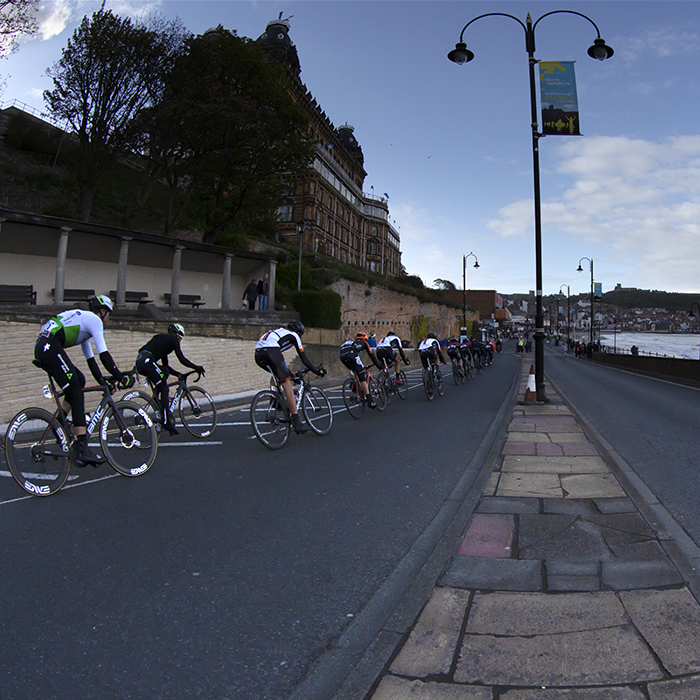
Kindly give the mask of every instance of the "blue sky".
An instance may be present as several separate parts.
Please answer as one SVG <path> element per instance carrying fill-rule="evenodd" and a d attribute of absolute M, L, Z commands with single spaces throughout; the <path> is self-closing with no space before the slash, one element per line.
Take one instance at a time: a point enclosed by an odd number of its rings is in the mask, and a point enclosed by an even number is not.
<path fill-rule="evenodd" d="M 280 12 L 291 20 L 290 35 L 299 52 L 303 81 L 336 126 L 350 122 L 365 155 L 365 191 L 389 194 L 391 216 L 400 235 L 404 266 L 431 286 L 435 278 L 447 278 L 462 287 L 462 254 L 476 253 L 480 269 L 468 265 L 467 284 L 470 288 L 495 289 L 504 294 L 535 289 L 533 190 L 529 90 L 524 32 L 516 22 L 504 17 L 485 17 L 469 27 L 464 38 L 476 59 L 460 67 L 446 58 L 467 21 L 486 12 L 505 12 L 521 19 L 563 9 L 584 13 L 593 20 L 616 55 L 604 63 L 590 59 L 586 52 L 596 35 L 593 26 L 578 16 L 558 14 L 543 19 L 536 29 L 537 59 L 575 61 L 582 137 L 549 136 L 539 140 L 543 213 L 543 292 L 548 295 L 569 284 L 572 294 L 589 291 L 590 275 L 587 260 L 582 274 L 575 272 L 581 257 L 593 258 L 595 277 L 605 292 L 617 285 L 700 293 L 700 6 L 696 0 L 547 2 L 440 0 L 228 0 L 141 0 L 137 2 L 107 1 L 108 8 L 137 18 L 154 11 L 179 19 L 195 34 L 219 23 L 255 39 Z M 0 62 L 0 75 L 9 76 L 2 101 L 18 100 L 43 109 L 42 91 L 52 86 L 43 73 L 56 61 L 82 16 L 99 8 L 99 2 L 47 1 L 42 4 L 42 36 L 22 44 L 17 53 Z"/>

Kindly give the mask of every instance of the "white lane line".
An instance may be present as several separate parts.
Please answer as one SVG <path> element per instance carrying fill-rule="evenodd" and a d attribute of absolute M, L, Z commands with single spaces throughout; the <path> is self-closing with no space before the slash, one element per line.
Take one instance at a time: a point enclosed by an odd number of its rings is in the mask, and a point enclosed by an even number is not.
<path fill-rule="evenodd" d="M 185 442 L 159 443 L 158 449 L 166 447 L 186 447 L 203 446 L 222 445 L 224 441 L 198 441 L 196 442 Z"/>

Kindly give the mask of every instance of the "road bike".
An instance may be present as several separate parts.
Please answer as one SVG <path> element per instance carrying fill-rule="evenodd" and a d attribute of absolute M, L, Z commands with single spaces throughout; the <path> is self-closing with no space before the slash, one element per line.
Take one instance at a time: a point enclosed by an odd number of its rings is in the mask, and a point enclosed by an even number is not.
<path fill-rule="evenodd" d="M 466 382 L 466 372 L 463 366 L 457 362 L 454 358 L 451 358 L 452 369 L 452 373 L 453 379 L 456 385 Z"/>
<path fill-rule="evenodd" d="M 367 403 L 357 374 L 353 371 L 350 376 L 344 382 L 342 388 L 342 394 L 345 407 L 353 418 L 357 419 L 361 418 L 364 413 Z M 368 370 L 369 366 L 364 367 L 367 374 L 367 380 L 370 394 L 378 411 L 383 411 L 387 403 L 387 398 L 382 383 L 370 374 Z"/>
<path fill-rule="evenodd" d="M 68 479 L 71 468 L 78 463 L 78 445 L 70 422 L 61 405 L 62 392 L 58 391 L 53 379 L 49 374 L 49 385 L 44 386 L 44 396 L 55 400 L 56 409 L 53 414 L 41 408 L 31 407 L 19 412 L 9 423 L 4 444 L 6 461 L 13 478 L 26 492 L 36 496 L 49 496 L 61 489 Z M 103 397 L 92 416 L 87 416 L 87 438 L 98 432 L 101 449 L 109 464 L 120 474 L 131 477 L 141 476 L 148 471 L 155 461 L 158 444 L 155 426 L 146 410 L 133 402 L 113 399 L 112 395 L 117 381 L 110 377 L 97 386 L 83 388 L 84 393 L 101 392 Z"/>
<path fill-rule="evenodd" d="M 198 374 L 196 382 L 202 377 L 195 369 L 187 373 L 183 373 L 174 381 L 169 383 L 168 387 L 176 387 L 169 405 L 168 411 L 174 415 L 176 410 L 183 425 L 190 434 L 198 438 L 204 438 L 210 436 L 215 430 L 217 423 L 217 411 L 213 400 L 206 390 L 200 387 L 190 387 L 187 382 L 187 378 L 193 374 Z M 159 402 L 154 393 L 149 393 L 140 389 L 131 389 L 122 396 L 122 400 L 132 401 L 144 407 L 155 424 L 158 435 L 162 435 L 162 413 Z"/>
<path fill-rule="evenodd" d="M 403 400 L 407 398 L 408 384 L 407 376 L 403 370 L 398 372 L 399 381 L 397 381 L 396 373 L 393 371 L 393 367 L 389 367 L 386 358 L 382 358 L 383 369 L 379 372 L 379 381 L 385 392 L 387 405 L 390 402 L 392 397 L 397 394 Z"/>
<path fill-rule="evenodd" d="M 262 444 L 271 449 L 280 449 L 287 441 L 292 425 L 292 417 L 286 401 L 286 395 L 277 377 L 272 373 L 271 388 L 258 392 L 252 400 L 250 408 L 250 421 L 255 434 Z M 297 409 L 313 432 L 319 435 L 329 434 L 333 420 L 333 414 L 329 399 L 323 390 L 317 387 L 311 386 L 310 379 L 305 375 L 311 370 L 304 368 L 292 376 Z"/>
<path fill-rule="evenodd" d="M 428 358 L 428 368 L 423 368 L 422 375 L 423 383 L 427 399 L 432 401 L 436 391 L 441 397 L 444 393 L 444 386 L 442 374 L 439 367 L 432 358 Z"/>

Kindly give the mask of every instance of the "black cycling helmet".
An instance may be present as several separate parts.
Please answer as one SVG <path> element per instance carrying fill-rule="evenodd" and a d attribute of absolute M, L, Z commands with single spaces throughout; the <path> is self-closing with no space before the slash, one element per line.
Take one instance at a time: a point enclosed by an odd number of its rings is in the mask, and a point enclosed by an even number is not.
<path fill-rule="evenodd" d="M 94 312 L 101 309 L 105 309 L 110 312 L 114 311 L 113 310 L 113 304 L 111 300 L 108 296 L 104 295 L 97 295 L 90 298 L 88 302 L 89 310 Z"/>
<path fill-rule="evenodd" d="M 437 337 L 435 333 L 434 332 L 430 332 L 427 334 L 427 338 L 432 339 L 437 339 Z"/>
<path fill-rule="evenodd" d="M 174 323 L 168 326 L 168 333 L 173 333 L 177 334 L 181 338 L 185 336 L 185 332 L 184 327 L 178 323 Z"/>
<path fill-rule="evenodd" d="M 296 333 L 301 336 L 305 333 L 305 328 L 301 321 L 297 320 L 291 320 L 287 325 L 287 329 L 292 331 Z"/>

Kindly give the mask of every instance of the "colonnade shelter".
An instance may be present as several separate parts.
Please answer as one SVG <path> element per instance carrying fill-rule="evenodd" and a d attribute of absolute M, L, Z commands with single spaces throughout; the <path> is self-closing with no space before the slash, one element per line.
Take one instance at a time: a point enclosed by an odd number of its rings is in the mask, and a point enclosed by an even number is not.
<path fill-rule="evenodd" d="M 245 288 L 254 277 L 257 281 L 268 273 L 270 293 L 267 308 L 274 311 L 276 259 L 270 255 L 118 228 L 8 210 L 0 208 L 0 304 L 25 302 L 42 306 L 64 306 L 100 293 L 110 295 L 119 309 L 156 309 L 160 308 L 217 310 L 239 309 Z"/>

